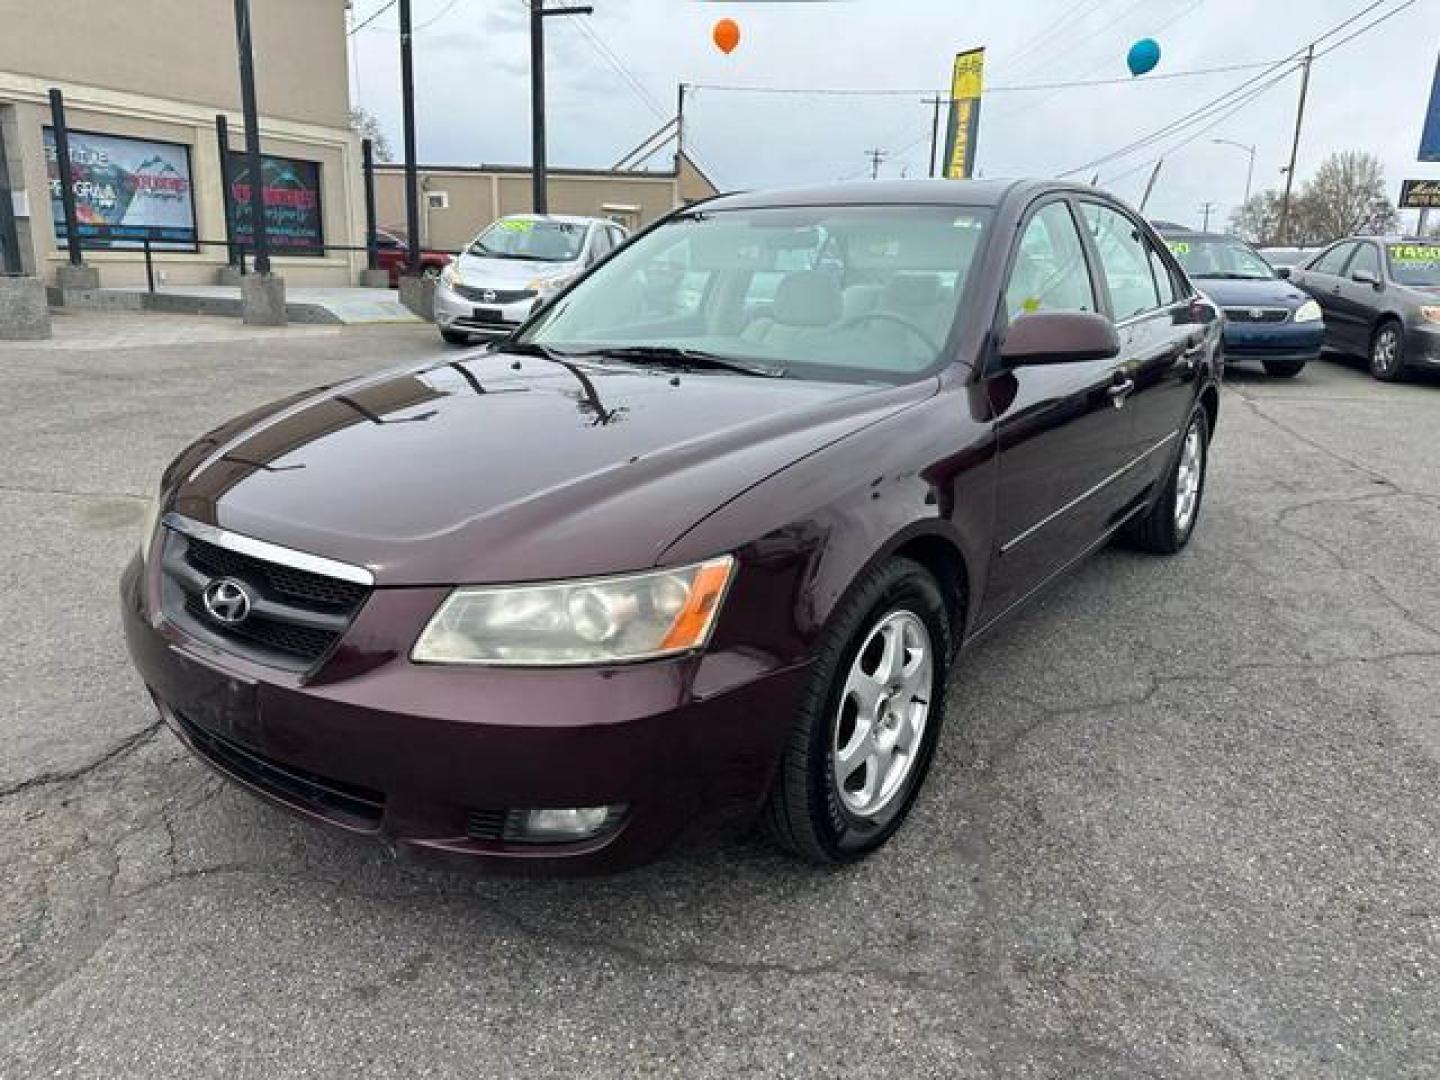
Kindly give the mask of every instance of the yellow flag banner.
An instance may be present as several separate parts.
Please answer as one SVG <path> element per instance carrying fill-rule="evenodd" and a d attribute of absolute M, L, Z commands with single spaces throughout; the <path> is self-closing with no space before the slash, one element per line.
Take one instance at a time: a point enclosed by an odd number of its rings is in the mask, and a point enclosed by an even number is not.
<path fill-rule="evenodd" d="M 946 146 L 944 176 L 953 179 L 969 178 L 973 173 L 982 93 L 985 51 L 984 47 L 957 54 L 952 75 L 950 120 Z"/>

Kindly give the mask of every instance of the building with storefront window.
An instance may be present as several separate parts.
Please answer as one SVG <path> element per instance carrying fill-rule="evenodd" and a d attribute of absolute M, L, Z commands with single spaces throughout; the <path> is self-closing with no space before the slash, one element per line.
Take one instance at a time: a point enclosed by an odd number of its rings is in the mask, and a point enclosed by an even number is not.
<path fill-rule="evenodd" d="M 226 238 L 226 218 L 216 114 L 227 117 L 231 150 L 244 151 L 232 0 L 147 0 L 136 4 L 107 0 L 8 0 L 0 5 L 0 136 L 15 219 L 15 243 L 22 269 L 52 284 L 67 256 L 48 94 L 52 86 L 63 92 L 84 261 L 98 270 L 103 287 L 143 283 L 142 237 L 150 237 L 162 279 L 171 284 L 214 284 L 227 261 Z M 363 252 L 325 251 L 322 245 L 363 247 L 365 223 L 359 142 L 348 126 L 345 0 L 250 0 L 264 167 L 265 203 L 275 270 L 295 285 L 354 284 L 364 264 Z M 244 203 L 250 178 L 241 161 L 230 186 Z M 247 206 L 234 224 L 245 240 Z"/>

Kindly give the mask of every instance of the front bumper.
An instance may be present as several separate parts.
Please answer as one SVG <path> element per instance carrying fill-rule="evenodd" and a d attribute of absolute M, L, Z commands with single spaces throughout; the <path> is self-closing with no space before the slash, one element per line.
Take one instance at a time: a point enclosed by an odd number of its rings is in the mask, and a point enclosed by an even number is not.
<path fill-rule="evenodd" d="M 1318 359 L 1324 337 L 1324 323 L 1318 320 L 1310 323 L 1297 324 L 1249 325 L 1227 321 L 1224 333 L 1224 355 L 1227 362 L 1243 360 L 1305 362 Z"/>
<path fill-rule="evenodd" d="M 538 300 L 533 297 L 504 304 L 498 303 L 489 304 L 464 297 L 437 281 L 434 297 L 434 320 L 441 329 L 474 334 L 478 336 L 496 336 L 509 334 L 529 318 Z"/>
<path fill-rule="evenodd" d="M 1416 322 L 1407 327 L 1405 333 L 1405 358 L 1407 365 L 1432 368 L 1440 367 L 1440 325 L 1427 322 Z"/>
<path fill-rule="evenodd" d="M 228 778 L 295 813 L 383 840 L 401 853 L 454 858 L 497 868 L 562 873 L 604 873 L 647 861 L 684 832 L 732 831 L 751 822 L 766 794 L 807 668 L 766 669 L 752 658 L 724 653 L 608 668 L 535 670 L 424 666 L 411 663 L 395 626 L 418 625 L 433 611 L 444 589 L 378 589 L 371 595 L 336 652 L 306 676 L 269 669 L 190 638 L 162 618 L 153 618 L 145 570 L 137 557 L 121 577 L 122 618 L 130 655 L 170 727 L 192 751 Z M 510 809 L 618 805 L 628 808 L 616 827 L 591 840 L 554 844 L 506 842 L 489 825 Z"/>

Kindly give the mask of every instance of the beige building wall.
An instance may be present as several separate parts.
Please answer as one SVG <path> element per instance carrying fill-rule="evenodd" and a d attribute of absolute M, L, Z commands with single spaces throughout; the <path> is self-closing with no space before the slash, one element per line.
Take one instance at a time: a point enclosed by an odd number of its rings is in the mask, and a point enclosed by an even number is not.
<path fill-rule="evenodd" d="M 417 170 L 420 189 L 421 244 L 424 248 L 450 252 L 458 250 L 499 216 L 530 212 L 532 202 L 530 170 L 504 166 L 454 167 L 421 167 Z M 645 226 L 678 206 L 717 194 L 715 187 L 687 160 L 683 160 L 678 177 L 674 172 L 634 173 L 551 169 L 548 181 L 548 202 L 552 213 L 614 218 L 632 229 Z M 403 233 L 406 220 L 403 167 L 389 163 L 377 169 L 376 190 L 378 226 Z M 444 193 L 445 209 L 430 208 L 426 195 Z"/>
<path fill-rule="evenodd" d="M 17 222 L 27 267 L 51 283 L 67 255 L 54 236 L 42 130 L 51 123 L 47 91 L 57 86 L 65 96 L 68 126 L 74 130 L 163 140 L 189 145 L 197 236 L 202 240 L 224 240 L 225 230 L 219 155 L 214 124 L 216 112 L 226 114 L 232 149 L 244 149 L 232 0 L 146 0 L 132 4 L 85 0 L 44 3 L 37 0 L 0 0 L 0 115 L 10 160 L 10 181 L 27 216 Z M 344 0 L 251 0 L 262 145 L 266 153 L 320 162 L 323 231 L 326 244 L 364 246 L 364 215 L 358 138 L 349 130 Z M 294 285 L 353 284 L 364 266 L 364 254 L 336 252 L 320 257 L 276 257 L 273 268 Z M 162 284 L 213 284 L 226 260 L 225 248 L 202 245 L 198 253 L 158 252 L 154 258 Z M 143 285 L 144 258 L 136 251 L 85 251 L 85 262 L 99 269 L 102 287 Z"/>

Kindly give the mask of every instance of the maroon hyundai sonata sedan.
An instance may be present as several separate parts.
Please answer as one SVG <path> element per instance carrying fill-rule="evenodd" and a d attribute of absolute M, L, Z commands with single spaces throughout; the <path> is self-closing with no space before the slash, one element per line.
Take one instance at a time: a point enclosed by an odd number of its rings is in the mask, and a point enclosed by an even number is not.
<path fill-rule="evenodd" d="M 167 723 L 196 754 L 228 778 L 285 807 L 414 853 L 450 854 L 493 865 L 595 872 L 644 861 L 683 833 L 763 821 L 780 844 L 811 860 L 839 864 L 875 850 L 899 828 L 920 788 L 940 732 L 952 657 L 1058 574 L 1116 534 L 1159 554 L 1179 551 L 1196 528 L 1217 404 L 1219 318 L 1136 213 L 1094 189 L 1043 182 L 911 182 L 726 196 L 673 213 L 579 280 L 511 337 L 490 347 L 320 389 L 244 415 L 198 439 L 167 468 L 141 550 L 121 581 L 129 650 Z"/>

